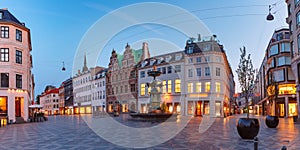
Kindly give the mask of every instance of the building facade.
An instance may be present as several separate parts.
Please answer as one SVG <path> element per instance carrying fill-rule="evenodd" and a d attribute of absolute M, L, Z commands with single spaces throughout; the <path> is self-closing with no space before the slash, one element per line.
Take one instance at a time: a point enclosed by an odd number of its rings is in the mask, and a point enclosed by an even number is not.
<path fill-rule="evenodd" d="M 294 74 L 295 78 L 296 90 L 296 98 L 298 106 L 298 115 L 300 112 L 300 104 L 299 106 L 300 100 L 300 29 L 299 31 L 300 24 L 300 1 L 298 0 L 286 0 L 288 10 L 288 16 L 286 19 L 286 23 L 290 24 L 289 25 L 290 33 L 291 55 L 291 64 L 292 70 Z M 299 114 L 298 117 L 300 117 Z"/>
<path fill-rule="evenodd" d="M 139 112 L 146 113 L 149 107 L 148 105 L 150 100 L 149 95 L 150 90 L 146 85 L 154 79 L 146 74 L 153 66 L 157 66 L 157 70 L 161 71 L 161 76 L 156 78 L 162 83 L 161 94 L 161 99 L 167 106 L 167 111 L 173 113 L 179 113 L 185 115 L 190 115 L 197 116 L 208 115 L 212 117 L 221 117 L 229 115 L 230 101 L 234 102 L 235 85 L 231 68 L 228 62 L 227 57 L 222 45 L 218 43 L 214 36 L 208 38 L 202 39 L 200 34 L 197 41 L 193 37 L 186 42 L 185 50 L 176 52 L 153 57 L 142 61 L 138 66 L 138 81 L 139 95 L 138 104 Z"/>
<path fill-rule="evenodd" d="M 142 60 L 146 59 L 150 56 L 147 43 L 143 43 L 142 49 L 136 50 L 131 49 L 130 45 L 127 44 L 123 53 L 123 55 L 119 54 L 114 50 L 113 50 L 111 55 L 107 73 L 106 78 L 106 94 L 107 112 L 111 113 L 111 112 L 115 111 L 122 112 L 137 111 L 137 107 L 138 85 L 136 64 Z"/>
<path fill-rule="evenodd" d="M 184 84 L 185 80 L 184 75 L 184 52 L 182 51 L 177 52 L 156 56 L 146 59 L 142 61 L 137 65 L 138 71 L 138 87 L 139 91 L 138 96 L 138 111 L 141 113 L 146 113 L 149 111 L 150 97 L 150 93 L 151 89 L 148 85 L 153 81 L 153 77 L 149 76 L 147 73 L 153 70 L 153 67 L 156 66 L 157 70 L 161 71 L 161 75 L 155 78 L 160 82 L 161 86 L 162 85 L 160 90 L 161 94 L 161 101 L 166 104 L 166 111 L 170 113 L 184 114 L 184 109 L 181 109 L 185 104 L 183 92 L 184 90 Z"/>
<path fill-rule="evenodd" d="M 68 79 L 63 82 L 64 90 L 64 108 L 65 106 L 64 112 L 65 110 L 64 114 L 68 114 L 69 115 L 74 114 L 73 104 L 74 106 L 73 97 L 73 85 L 72 78 L 70 78 Z"/>
<path fill-rule="evenodd" d="M 265 56 L 264 63 L 258 73 L 259 77 L 258 82 L 259 86 L 256 86 L 261 90 L 262 99 L 259 103 L 261 106 L 264 115 L 276 115 L 280 117 L 284 117 L 297 116 L 298 112 L 296 94 L 296 86 L 295 81 L 296 79 L 293 73 L 291 65 L 291 52 L 290 34 L 289 29 L 285 28 L 281 28 L 283 29 L 276 30 L 272 36 L 266 51 Z"/>
<path fill-rule="evenodd" d="M 93 76 L 92 87 L 92 108 L 93 114 L 97 115 L 97 113 L 102 112 L 106 112 L 106 75 L 107 69 L 104 69 L 98 72 Z"/>
<path fill-rule="evenodd" d="M 227 57 L 222 45 L 219 44 L 215 36 L 201 38 L 200 34 L 198 39 L 190 38 L 192 39 L 187 40 L 184 52 L 185 52 L 185 68 L 184 66 L 185 89 L 186 101 L 185 106 L 187 115 L 208 115 L 212 117 L 221 117 L 229 115 L 230 102 L 235 98 L 233 98 L 235 91 L 235 83 L 233 79 L 233 75 L 231 67 L 227 59 Z"/>
<path fill-rule="evenodd" d="M 79 69 L 77 74 L 72 78 L 73 87 L 74 109 L 74 113 L 77 114 L 92 114 L 92 95 L 93 89 L 92 91 L 93 79 L 94 75 L 101 70 L 102 70 L 105 68 L 96 66 L 97 67 L 88 69 L 87 65 L 86 54 L 84 57 L 84 64 L 81 72 Z"/>
<path fill-rule="evenodd" d="M 1 30 L 0 39 L 0 74 L 1 78 L 0 91 L 0 119 L 7 118 L 11 122 L 16 122 L 16 120 L 20 120 L 27 121 L 29 117 L 29 113 L 28 106 L 33 102 L 34 98 L 34 80 L 33 75 L 31 71 L 32 67 L 32 59 L 31 50 L 32 52 L 31 42 L 30 29 L 25 26 L 25 23 L 22 23 L 16 18 L 6 9 L 0 9 L 0 26 Z"/>
<path fill-rule="evenodd" d="M 59 88 L 54 88 L 52 89 L 46 90 L 40 97 L 40 105 L 43 106 L 42 110 L 44 111 L 45 115 L 58 115 L 59 113 Z"/>
<path fill-rule="evenodd" d="M 65 108 L 64 104 L 65 100 L 64 89 L 64 85 L 62 84 L 64 84 L 63 82 L 59 88 L 59 114 L 63 115 L 64 113 L 64 106 Z"/>

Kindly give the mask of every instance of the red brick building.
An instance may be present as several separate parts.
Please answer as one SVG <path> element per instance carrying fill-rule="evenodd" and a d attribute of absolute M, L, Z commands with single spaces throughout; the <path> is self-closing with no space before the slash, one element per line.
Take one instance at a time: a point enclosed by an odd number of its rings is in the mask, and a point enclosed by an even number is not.
<path fill-rule="evenodd" d="M 117 54 L 115 50 L 113 50 L 111 55 L 106 78 L 106 91 L 107 97 L 106 101 L 107 105 L 107 112 L 111 113 L 114 110 L 121 112 L 137 111 L 138 83 L 136 64 L 142 60 L 150 57 L 148 48 L 148 44 L 144 42 L 142 48 L 137 50 L 131 49 L 130 45 L 127 44 L 123 53 L 123 55 Z"/>

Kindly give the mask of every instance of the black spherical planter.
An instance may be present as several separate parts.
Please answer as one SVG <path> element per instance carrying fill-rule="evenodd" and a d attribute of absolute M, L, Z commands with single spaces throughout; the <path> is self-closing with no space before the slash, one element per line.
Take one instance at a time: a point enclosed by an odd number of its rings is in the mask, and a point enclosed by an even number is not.
<path fill-rule="evenodd" d="M 265 120 L 266 125 L 270 128 L 276 128 L 278 126 L 279 122 L 279 117 L 277 116 L 267 116 Z"/>
<path fill-rule="evenodd" d="M 260 128 L 258 119 L 254 118 L 240 118 L 238 121 L 237 125 L 237 129 L 239 134 L 242 139 L 253 139 L 258 135 L 259 129 Z"/>

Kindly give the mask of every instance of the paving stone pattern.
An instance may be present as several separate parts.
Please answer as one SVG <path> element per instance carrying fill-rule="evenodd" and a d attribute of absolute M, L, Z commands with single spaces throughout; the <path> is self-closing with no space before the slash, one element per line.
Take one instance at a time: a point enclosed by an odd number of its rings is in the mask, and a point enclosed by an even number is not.
<path fill-rule="evenodd" d="M 71 116 L 49 116 L 49 120 L 45 122 L 32 123 L 8 125 L 0 128 L 0 150 L 13 150 L 18 149 L 34 150 L 38 149 L 57 150 L 71 149 L 86 150 L 98 150 L 106 149 L 110 150 L 121 149 L 131 149 L 112 144 L 100 137 L 91 130 L 81 116 L 75 115 Z M 237 115 L 224 118 L 216 118 L 214 123 L 205 131 L 200 132 L 199 125 L 203 119 L 202 117 L 193 117 L 185 128 L 173 138 L 163 143 L 146 149 L 152 150 L 183 149 L 217 150 L 219 149 L 226 150 L 253 150 L 253 141 L 249 140 L 242 140 L 239 136 L 236 129 L 236 123 L 239 118 L 245 115 Z M 280 150 L 283 145 L 286 145 L 289 150 L 295 150 L 300 149 L 300 124 L 294 124 L 292 118 L 280 118 L 280 125 L 275 129 L 267 128 L 264 122 L 264 117 L 258 116 L 252 116 L 260 119 L 260 131 L 258 136 L 259 142 L 258 144 L 260 149 Z M 124 114 L 114 118 L 118 121 L 128 126 L 137 128 L 154 126 L 159 123 L 141 122 L 137 122 L 128 120 L 128 115 Z M 115 134 L 113 130 L 110 134 Z M 140 141 L 132 141 L 136 143 Z"/>

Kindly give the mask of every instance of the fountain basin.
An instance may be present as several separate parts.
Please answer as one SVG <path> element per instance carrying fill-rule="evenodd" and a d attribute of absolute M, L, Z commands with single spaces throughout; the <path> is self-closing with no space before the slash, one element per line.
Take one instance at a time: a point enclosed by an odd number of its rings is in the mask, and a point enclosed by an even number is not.
<path fill-rule="evenodd" d="M 164 121 L 170 118 L 176 118 L 177 116 L 177 115 L 170 113 L 130 113 L 129 115 L 131 116 L 133 120 L 142 121 L 149 121 L 154 122 L 152 121 L 156 122 L 155 121 L 159 122 Z"/>

